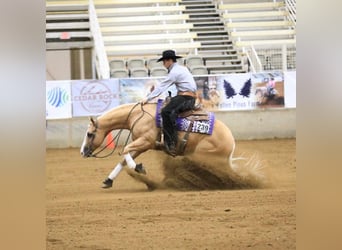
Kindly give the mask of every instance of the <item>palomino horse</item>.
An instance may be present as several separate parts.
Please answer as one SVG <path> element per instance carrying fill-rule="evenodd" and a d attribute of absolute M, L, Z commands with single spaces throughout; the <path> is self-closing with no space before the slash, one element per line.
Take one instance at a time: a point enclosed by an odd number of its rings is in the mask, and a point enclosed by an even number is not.
<path fill-rule="evenodd" d="M 132 136 L 132 141 L 125 146 L 122 151 L 123 159 L 112 171 L 104 182 L 103 188 L 107 188 L 112 187 L 113 181 L 126 164 L 130 169 L 134 169 L 137 175 L 147 174 L 142 164 L 136 164 L 134 159 L 148 150 L 159 150 L 157 141 L 160 136 L 160 129 L 156 124 L 156 115 L 157 103 L 148 103 L 144 105 L 137 103 L 135 104 L 124 104 L 112 109 L 101 115 L 96 119 L 91 118 L 80 152 L 83 157 L 91 157 L 95 155 L 94 151 L 102 144 L 107 134 L 113 130 L 126 129 L 130 131 Z M 181 156 L 190 160 L 199 162 L 202 164 L 215 164 L 220 172 L 224 172 L 229 174 L 230 178 L 238 182 L 242 178 L 233 167 L 232 161 L 232 157 L 235 146 L 235 140 L 229 128 L 219 120 L 215 119 L 213 122 L 213 127 L 211 135 L 195 133 L 178 132 L 180 142 L 187 133 L 187 143 Z M 174 158 L 170 158 L 170 160 L 178 158 L 178 155 Z"/>

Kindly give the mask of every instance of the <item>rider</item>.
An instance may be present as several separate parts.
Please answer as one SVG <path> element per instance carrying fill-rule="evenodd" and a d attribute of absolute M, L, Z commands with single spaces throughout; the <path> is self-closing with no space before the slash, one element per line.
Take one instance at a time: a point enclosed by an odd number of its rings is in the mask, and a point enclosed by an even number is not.
<path fill-rule="evenodd" d="M 269 96 L 273 96 L 275 91 L 274 92 L 275 86 L 275 81 L 273 77 L 271 77 L 266 86 L 267 90 L 268 97 Z"/>
<path fill-rule="evenodd" d="M 195 81 L 192 75 L 186 67 L 182 66 L 177 63 L 177 58 L 181 58 L 181 56 L 177 56 L 174 50 L 167 50 L 162 52 L 162 57 L 158 59 L 158 62 L 163 60 L 163 64 L 168 70 L 168 74 L 164 80 L 150 93 L 148 94 L 146 98 L 141 101 L 142 105 L 153 99 L 161 94 L 171 86 L 175 84 L 178 92 L 176 96 L 172 97 L 169 103 L 162 109 L 161 114 L 163 123 L 164 143 L 166 152 L 173 156 L 176 156 L 176 147 L 178 138 L 177 134 L 176 119 L 179 113 L 193 109 L 195 105 L 197 86 Z"/>

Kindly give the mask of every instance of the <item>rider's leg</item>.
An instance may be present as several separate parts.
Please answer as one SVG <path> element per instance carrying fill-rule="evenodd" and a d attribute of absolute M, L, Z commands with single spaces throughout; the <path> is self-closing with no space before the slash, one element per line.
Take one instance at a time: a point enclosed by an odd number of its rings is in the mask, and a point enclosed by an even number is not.
<path fill-rule="evenodd" d="M 168 105 L 167 105 L 162 109 L 161 113 L 163 124 L 164 144 L 165 146 L 171 150 L 175 150 L 175 148 L 177 141 L 177 132 L 176 121 L 178 114 L 176 109 L 179 104 L 179 103 L 183 101 L 177 96 L 172 98 Z"/>
<path fill-rule="evenodd" d="M 195 98 L 188 96 L 181 96 L 179 95 L 172 98 L 169 104 L 162 109 L 161 114 L 163 121 L 164 143 L 167 151 L 172 155 L 176 155 L 176 148 L 178 140 L 176 120 L 178 116 L 178 114 L 184 111 L 190 110 L 194 107 L 195 103 Z"/>

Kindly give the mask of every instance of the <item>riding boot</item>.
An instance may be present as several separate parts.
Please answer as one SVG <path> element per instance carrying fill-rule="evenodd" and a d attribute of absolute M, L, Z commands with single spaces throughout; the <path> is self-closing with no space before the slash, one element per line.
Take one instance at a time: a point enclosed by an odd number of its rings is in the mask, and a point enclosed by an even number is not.
<path fill-rule="evenodd" d="M 172 128 L 168 128 L 169 130 L 167 130 L 164 126 L 163 130 L 164 138 L 164 151 L 172 156 L 175 156 L 176 154 L 176 144 L 175 142 L 177 138 L 174 138 L 173 132 L 169 133 L 171 132 L 169 131 L 173 129 Z M 176 133 L 177 135 L 177 132 Z"/>

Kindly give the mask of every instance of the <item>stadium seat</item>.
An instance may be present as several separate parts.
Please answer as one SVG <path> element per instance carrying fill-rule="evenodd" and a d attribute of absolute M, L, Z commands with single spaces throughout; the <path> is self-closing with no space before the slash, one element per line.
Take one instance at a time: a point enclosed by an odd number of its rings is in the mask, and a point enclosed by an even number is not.
<path fill-rule="evenodd" d="M 110 66 L 110 69 L 125 69 L 126 67 L 126 61 L 123 59 L 114 59 L 109 62 Z"/>
<path fill-rule="evenodd" d="M 144 68 L 145 66 L 145 60 L 141 58 L 130 58 L 132 59 L 128 59 L 127 64 L 127 68 L 130 70 L 136 68 Z"/>
<path fill-rule="evenodd" d="M 128 70 L 126 69 L 111 69 L 110 74 L 112 79 L 113 78 L 127 78 L 129 77 Z"/>
<path fill-rule="evenodd" d="M 150 76 L 155 77 L 162 76 L 166 76 L 168 74 L 168 70 L 164 67 L 154 67 L 150 69 Z"/>
<path fill-rule="evenodd" d="M 151 58 L 147 59 L 147 68 L 151 70 L 152 68 L 157 67 L 163 67 L 163 63 L 162 62 L 158 62 L 156 61 L 160 58 L 158 57 L 154 58 Z"/>
<path fill-rule="evenodd" d="M 185 62 L 185 63 L 188 68 L 192 68 L 192 67 L 200 65 L 204 65 L 204 62 L 202 57 L 197 55 L 190 55 L 186 57 Z"/>
<path fill-rule="evenodd" d="M 148 76 L 148 72 L 147 68 L 143 68 L 144 67 L 140 68 L 132 68 L 130 71 L 130 76 L 133 77 L 146 77 Z"/>
<path fill-rule="evenodd" d="M 177 61 L 178 64 L 184 66 L 185 64 L 185 59 L 183 58 L 178 58 Z"/>
<path fill-rule="evenodd" d="M 208 71 L 206 67 L 202 65 L 195 65 L 197 66 L 192 66 L 194 67 L 190 68 L 190 72 L 194 75 L 208 75 Z"/>

